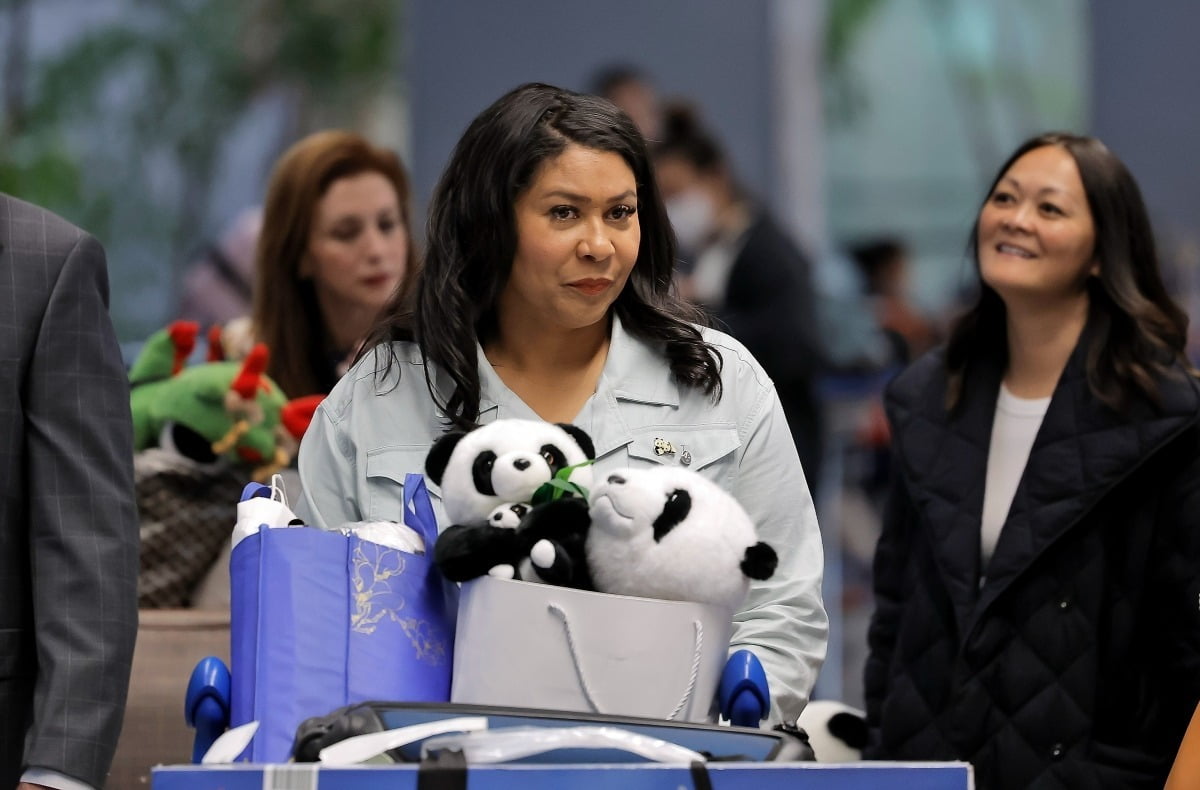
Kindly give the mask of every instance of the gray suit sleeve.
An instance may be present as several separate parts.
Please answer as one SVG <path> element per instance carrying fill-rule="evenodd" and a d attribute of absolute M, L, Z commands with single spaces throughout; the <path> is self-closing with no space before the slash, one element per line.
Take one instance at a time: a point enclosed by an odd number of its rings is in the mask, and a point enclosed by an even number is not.
<path fill-rule="evenodd" d="M 98 787 L 104 784 L 122 722 L 137 625 L 138 526 L 133 494 L 132 431 L 127 378 L 107 309 L 108 287 L 104 251 L 95 239 L 84 235 L 69 252 L 51 293 L 28 372 L 26 410 L 30 547 L 38 667 L 32 725 L 26 740 L 25 766 L 56 771 Z"/>

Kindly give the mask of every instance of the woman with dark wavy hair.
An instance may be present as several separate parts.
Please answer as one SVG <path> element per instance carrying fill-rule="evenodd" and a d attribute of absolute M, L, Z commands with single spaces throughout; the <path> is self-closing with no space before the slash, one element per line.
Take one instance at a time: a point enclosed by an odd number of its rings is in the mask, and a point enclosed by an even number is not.
<path fill-rule="evenodd" d="M 430 445 L 449 425 L 467 427 L 505 417 L 575 423 L 595 440 L 597 474 L 623 466 L 683 465 L 708 477 L 734 493 L 780 556 L 779 568 L 768 582 L 756 582 L 736 619 L 733 646 L 755 650 L 769 675 L 773 721 L 794 720 L 806 702 L 825 651 L 827 623 L 820 596 L 822 553 L 811 496 L 773 386 L 746 349 L 727 335 L 698 326 L 698 316 L 671 293 L 674 241 L 641 135 L 627 116 L 604 99 L 533 83 L 507 93 L 472 122 L 457 145 L 431 200 L 424 262 L 411 295 L 394 300 L 363 357 L 321 406 L 299 454 L 305 497 L 300 509 L 312 524 L 333 527 L 346 521 L 398 519 L 405 473 L 421 470 Z"/>
<path fill-rule="evenodd" d="M 929 353 L 896 379 L 886 396 L 899 472 L 874 562 L 877 606 L 870 629 L 866 687 L 871 757 L 890 759 L 959 759 L 974 762 L 979 788 L 1161 787 L 1200 693 L 1200 391 L 1184 352 L 1187 319 L 1164 289 L 1147 212 L 1136 183 L 1120 160 L 1094 138 L 1054 132 L 1024 142 L 1001 168 L 977 217 L 971 242 L 982 289 L 977 303 L 958 323 L 945 349 Z"/>

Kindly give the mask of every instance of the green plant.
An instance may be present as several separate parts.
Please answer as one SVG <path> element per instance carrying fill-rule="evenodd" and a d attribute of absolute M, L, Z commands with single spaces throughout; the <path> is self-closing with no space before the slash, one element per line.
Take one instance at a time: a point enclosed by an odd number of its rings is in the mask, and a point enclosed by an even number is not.
<path fill-rule="evenodd" d="M 845 123 L 851 121 L 867 102 L 866 90 L 854 71 L 852 59 L 853 49 L 859 38 L 886 0 L 827 0 L 822 58 L 824 72 L 826 115 L 834 122 Z"/>
<path fill-rule="evenodd" d="M 19 46 L 5 52 L 4 114 L 0 120 L 0 188 L 46 205 L 91 230 L 109 245 L 116 324 L 122 337 L 141 337 L 165 320 L 177 293 L 180 267 L 205 237 L 215 176 L 230 132 L 261 101 L 276 100 L 287 118 L 280 139 L 271 141 L 271 156 L 296 137 L 323 125 L 360 126 L 371 107 L 398 79 L 399 5 L 391 0 L 124 0 L 122 14 L 106 24 L 86 29 L 63 51 L 43 60 Z M 0 0 L 12 41 L 26 40 L 31 22 L 30 0 Z M 160 313 L 148 314 L 146 295 L 157 293 Z M 121 298 L 132 301 L 137 310 L 122 311 Z"/>

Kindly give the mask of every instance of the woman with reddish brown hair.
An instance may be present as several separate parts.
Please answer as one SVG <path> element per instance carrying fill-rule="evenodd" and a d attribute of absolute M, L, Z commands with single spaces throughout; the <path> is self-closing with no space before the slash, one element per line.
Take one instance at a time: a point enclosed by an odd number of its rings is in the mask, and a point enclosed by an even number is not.
<path fill-rule="evenodd" d="M 405 281 L 414 257 L 411 237 L 409 181 L 405 168 L 394 152 L 374 146 L 360 135 L 345 131 L 322 131 L 301 139 L 285 152 L 277 162 L 269 182 L 256 258 L 256 278 L 252 324 L 254 338 L 267 344 L 271 353 L 268 373 L 289 397 L 328 392 L 350 363 L 381 310 Z"/>

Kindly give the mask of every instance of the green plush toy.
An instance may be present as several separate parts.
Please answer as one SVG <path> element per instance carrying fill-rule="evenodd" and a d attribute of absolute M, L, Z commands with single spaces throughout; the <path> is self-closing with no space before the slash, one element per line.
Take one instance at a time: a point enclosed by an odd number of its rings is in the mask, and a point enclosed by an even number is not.
<path fill-rule="evenodd" d="M 264 344 L 256 344 L 242 361 L 223 361 L 218 337 L 211 335 L 209 361 L 189 366 L 185 364 L 194 347 L 199 328 L 195 322 L 178 321 L 150 336 L 130 371 L 131 401 L 136 451 L 156 446 L 172 450 L 203 464 L 223 459 L 233 464 L 253 466 L 252 477 L 262 480 L 289 463 L 321 397 L 310 397 L 289 401 L 265 373 L 269 351 Z"/>

